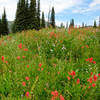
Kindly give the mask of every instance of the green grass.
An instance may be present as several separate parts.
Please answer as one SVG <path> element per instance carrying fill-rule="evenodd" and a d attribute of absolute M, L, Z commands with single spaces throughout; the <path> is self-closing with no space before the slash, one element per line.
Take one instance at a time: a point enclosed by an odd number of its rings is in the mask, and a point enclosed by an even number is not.
<path fill-rule="evenodd" d="M 54 97 L 51 93 L 53 91 L 58 91 L 59 95 L 63 96 L 65 100 L 99 100 L 100 98 L 100 76 L 97 75 L 100 73 L 100 39 L 99 35 L 100 33 L 98 30 L 90 28 L 86 28 L 82 29 L 73 29 L 66 31 L 68 30 L 62 29 L 43 29 L 39 31 L 32 30 L 26 31 L 20 32 L 22 33 L 10 34 L 9 36 L 5 36 L 0 38 L 0 100 L 29 100 L 27 99 L 36 100 L 49 100 L 53 97 Z M 93 62 L 86 61 L 86 59 L 91 58 L 91 56 L 96 63 L 97 64 L 93 64 Z M 92 78 L 92 83 L 86 81 L 90 78 Z M 69 75 L 73 70 L 75 73 L 75 75 Z M 26 82 L 26 86 L 22 86 L 22 82 Z M 64 100 L 59 98 L 55 97 L 55 99 L 56 100 Z M 29 97 L 26 96 L 26 92 L 29 92 Z M 98 78 L 94 81 L 95 74 Z M 22 48 L 17 47 L 21 44 L 22 44 Z M 29 76 L 29 80 L 24 79 Z M 81 80 L 79 81 L 81 82 L 77 83 L 77 79 Z M 27 50 L 29 51 L 24 51 L 25 48 L 29 49 Z M 4 60 L 2 60 L 2 56 L 4 56 Z M 42 63 L 42 66 L 38 65 Z M 70 80 L 68 80 L 68 77 L 70 77 Z M 20 56 L 19 60 L 17 58 Z M 93 72 L 92 76 L 91 72 Z M 25 56 L 25 58 L 22 57 Z M 5 62 L 7 61 L 8 63 Z"/>

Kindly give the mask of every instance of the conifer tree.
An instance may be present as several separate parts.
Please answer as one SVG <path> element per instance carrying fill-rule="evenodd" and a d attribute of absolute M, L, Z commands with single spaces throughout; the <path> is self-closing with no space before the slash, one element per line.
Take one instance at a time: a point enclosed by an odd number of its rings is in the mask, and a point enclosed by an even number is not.
<path fill-rule="evenodd" d="M 36 0 L 30 0 L 30 26 L 29 24 L 30 29 L 37 29 L 38 25 L 37 20 L 36 7 Z"/>
<path fill-rule="evenodd" d="M 54 29 L 55 27 L 55 12 L 54 7 L 52 7 L 51 18 L 51 25 Z"/>
<path fill-rule="evenodd" d="M 97 27 L 96 20 L 94 22 L 94 28 L 96 28 Z"/>
<path fill-rule="evenodd" d="M 40 0 L 38 0 L 37 9 L 37 18 L 38 28 L 36 29 L 40 29 Z"/>
<path fill-rule="evenodd" d="M 42 12 L 42 22 L 41 27 L 44 28 L 45 28 L 45 23 L 44 12 Z"/>
<path fill-rule="evenodd" d="M 26 29 L 26 17 L 25 19 L 26 15 L 26 10 L 25 12 L 26 9 L 25 8 L 26 4 L 25 6 L 25 0 L 21 0 L 21 9 L 20 7 L 21 16 L 19 17 L 20 21 L 20 27 L 21 25 L 20 29 L 21 31 Z"/>
<path fill-rule="evenodd" d="M 70 27 L 74 28 L 74 20 L 73 18 L 70 22 Z"/>
<path fill-rule="evenodd" d="M 25 0 L 19 0 L 18 5 L 17 3 L 17 8 L 15 21 L 13 26 L 13 30 L 17 31 L 16 32 L 24 30 L 26 30 L 26 26 L 27 28 L 26 23 L 26 12 L 27 14 L 26 9 L 26 5 Z"/>
<path fill-rule="evenodd" d="M 20 8 L 21 10 L 21 0 L 19 0 L 17 4 L 17 8 L 15 20 L 12 28 L 12 31 L 15 32 L 21 31 L 20 21 L 21 13 Z"/>
<path fill-rule="evenodd" d="M 29 13 L 30 15 L 29 8 L 29 0 L 26 0 L 25 5 L 25 17 L 24 15 L 25 19 L 25 30 L 29 29 L 30 20 L 30 16 Z"/>
<path fill-rule="evenodd" d="M 7 19 L 6 16 L 6 12 L 4 8 L 4 12 L 2 16 L 2 35 L 8 35 L 9 32 Z"/>

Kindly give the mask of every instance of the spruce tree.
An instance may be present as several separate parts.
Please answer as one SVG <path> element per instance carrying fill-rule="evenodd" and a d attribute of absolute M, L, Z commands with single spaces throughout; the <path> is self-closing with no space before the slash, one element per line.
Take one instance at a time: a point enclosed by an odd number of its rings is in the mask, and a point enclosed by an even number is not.
<path fill-rule="evenodd" d="M 73 28 L 74 28 L 74 19 L 71 19 L 70 23 L 70 27 Z"/>
<path fill-rule="evenodd" d="M 38 0 L 37 9 L 37 18 L 38 28 L 36 29 L 40 29 L 40 0 Z"/>
<path fill-rule="evenodd" d="M 17 4 L 17 8 L 15 20 L 12 28 L 13 30 L 11 31 L 16 32 L 21 31 L 20 21 L 21 13 L 21 9 L 20 11 L 21 7 L 21 0 L 19 0 Z"/>
<path fill-rule="evenodd" d="M 37 16 L 36 12 L 37 14 L 36 9 L 36 0 L 30 0 L 30 26 L 29 24 L 30 29 L 37 29 L 38 25 L 37 20 Z"/>
<path fill-rule="evenodd" d="M 94 28 L 96 28 L 97 27 L 96 20 L 94 22 Z"/>
<path fill-rule="evenodd" d="M 29 8 L 29 0 L 26 0 L 25 7 L 25 17 L 24 15 L 25 19 L 25 30 L 29 29 L 30 20 L 30 16 L 29 13 L 30 15 Z"/>
<path fill-rule="evenodd" d="M 25 8 L 26 4 L 25 6 L 25 0 L 21 0 L 21 8 L 20 9 L 21 15 L 19 19 L 20 19 L 20 27 L 21 25 L 20 29 L 21 31 L 26 29 L 26 17 L 25 19 L 26 15 L 26 10 L 25 12 L 26 9 Z"/>
<path fill-rule="evenodd" d="M 42 22 L 41 27 L 44 28 L 45 28 L 45 23 L 44 12 L 42 12 Z"/>
<path fill-rule="evenodd" d="M 25 0 L 19 0 L 17 6 L 16 16 L 15 21 L 13 28 L 13 30 L 17 31 L 16 32 L 24 30 L 26 30 L 26 26 L 27 28 L 26 23 L 26 5 Z"/>
<path fill-rule="evenodd" d="M 54 29 L 55 27 L 55 11 L 53 6 L 52 8 L 51 16 L 51 20 L 50 23 L 51 21 L 51 25 Z"/>
<path fill-rule="evenodd" d="M 6 12 L 4 8 L 4 12 L 2 16 L 2 35 L 8 35 L 9 32 L 7 19 L 6 16 Z"/>

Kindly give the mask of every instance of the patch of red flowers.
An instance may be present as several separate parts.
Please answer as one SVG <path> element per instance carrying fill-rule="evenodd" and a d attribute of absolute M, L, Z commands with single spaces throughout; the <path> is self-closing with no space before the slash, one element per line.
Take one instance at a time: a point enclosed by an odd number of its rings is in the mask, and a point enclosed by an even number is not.
<path fill-rule="evenodd" d="M 93 61 L 93 57 L 87 59 L 85 60 L 91 63 L 96 64 L 96 61 Z"/>
<path fill-rule="evenodd" d="M 56 100 L 54 99 L 60 98 L 60 100 L 65 100 L 63 96 L 61 95 L 59 95 L 58 91 L 53 91 L 52 90 L 51 95 L 53 95 L 51 99 L 52 100 Z"/>
<path fill-rule="evenodd" d="M 80 83 L 80 79 L 77 79 L 77 84 L 79 84 Z"/>
<path fill-rule="evenodd" d="M 23 84 L 21 85 L 26 86 L 26 83 L 24 82 L 21 83 Z"/>
<path fill-rule="evenodd" d="M 29 68 L 29 65 L 27 65 L 27 68 Z"/>
<path fill-rule="evenodd" d="M 28 51 L 28 48 L 25 48 L 24 51 Z"/>
<path fill-rule="evenodd" d="M 2 61 L 4 61 L 5 60 L 4 56 L 1 57 Z"/>
<path fill-rule="evenodd" d="M 98 75 L 100 78 L 100 73 Z"/>
<path fill-rule="evenodd" d="M 67 79 L 70 80 L 70 77 L 68 75 Z"/>
<path fill-rule="evenodd" d="M 73 80 L 76 74 L 75 71 L 71 71 L 73 72 L 68 72 L 68 74 L 72 76 Z M 70 80 L 70 77 L 68 75 L 67 79 Z"/>
<path fill-rule="evenodd" d="M 20 60 L 20 56 L 19 57 L 18 55 L 17 60 Z"/>
<path fill-rule="evenodd" d="M 26 92 L 25 96 L 28 98 L 30 97 L 29 92 Z"/>
<path fill-rule="evenodd" d="M 93 82 L 92 87 L 95 87 L 97 85 L 94 83 Z"/>
<path fill-rule="evenodd" d="M 41 63 L 37 66 L 41 67 L 43 65 Z"/>
<path fill-rule="evenodd" d="M 28 82 L 29 78 L 29 77 L 25 77 L 25 78 Z"/>
<path fill-rule="evenodd" d="M 3 62 L 4 63 L 8 64 L 8 61 L 5 61 L 5 57 L 3 55 L 1 58 Z"/>
<path fill-rule="evenodd" d="M 91 76 L 88 80 L 89 83 L 92 83 L 93 80 Z"/>
<path fill-rule="evenodd" d="M 21 42 L 18 46 L 18 48 L 20 48 L 21 50 L 22 46 L 22 44 Z"/>
<path fill-rule="evenodd" d="M 93 77 L 94 81 L 97 81 L 97 76 L 95 74 Z"/>
<path fill-rule="evenodd" d="M 55 37 L 56 39 L 56 34 L 53 32 L 51 32 L 50 35 L 50 37 Z"/>

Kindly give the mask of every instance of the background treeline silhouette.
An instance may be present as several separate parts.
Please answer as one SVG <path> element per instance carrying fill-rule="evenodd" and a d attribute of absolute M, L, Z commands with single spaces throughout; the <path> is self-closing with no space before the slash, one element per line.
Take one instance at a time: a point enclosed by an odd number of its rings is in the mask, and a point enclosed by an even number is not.
<path fill-rule="evenodd" d="M 45 18 L 44 13 L 43 11 L 41 16 L 40 1 L 41 0 L 18 0 L 16 14 L 15 19 L 12 26 L 12 31 L 13 33 L 18 32 L 25 30 L 35 29 L 36 30 L 40 30 L 41 28 L 50 27 L 50 26 L 54 28 L 58 26 L 55 25 L 55 11 L 53 6 L 50 11 L 47 11 L 51 13 L 49 14 L 48 15 L 48 19 L 49 17 L 48 21 L 45 21 Z M 0 36 L 3 35 L 8 35 L 9 32 L 7 19 L 6 16 L 6 12 L 4 8 L 4 12 L 1 19 L 0 20 Z M 74 19 L 71 19 L 69 26 L 67 21 L 66 28 L 74 28 L 75 24 L 74 23 Z M 94 26 L 92 27 L 96 28 L 97 27 L 96 20 L 94 22 Z M 65 28 L 64 24 L 62 22 L 60 28 Z M 82 26 L 83 27 L 87 27 L 87 26 L 83 21 Z M 99 22 L 99 27 L 100 25 L 100 20 Z"/>
<path fill-rule="evenodd" d="M 45 28 L 46 27 L 46 23 L 45 19 L 44 12 L 42 12 L 42 18 L 40 18 L 41 14 L 40 5 L 40 0 L 19 0 L 17 4 L 17 7 L 16 14 L 14 22 L 12 26 L 12 31 L 13 33 L 18 32 L 25 30 L 33 29 L 38 30 L 42 28 Z M 1 18 L 0 20 L 0 34 L 3 35 L 7 35 L 9 33 L 7 20 L 6 17 L 6 13 L 4 9 L 4 13 L 1 21 Z M 50 25 L 53 27 L 55 27 L 55 14 L 54 7 L 52 7 L 50 19 Z"/>

